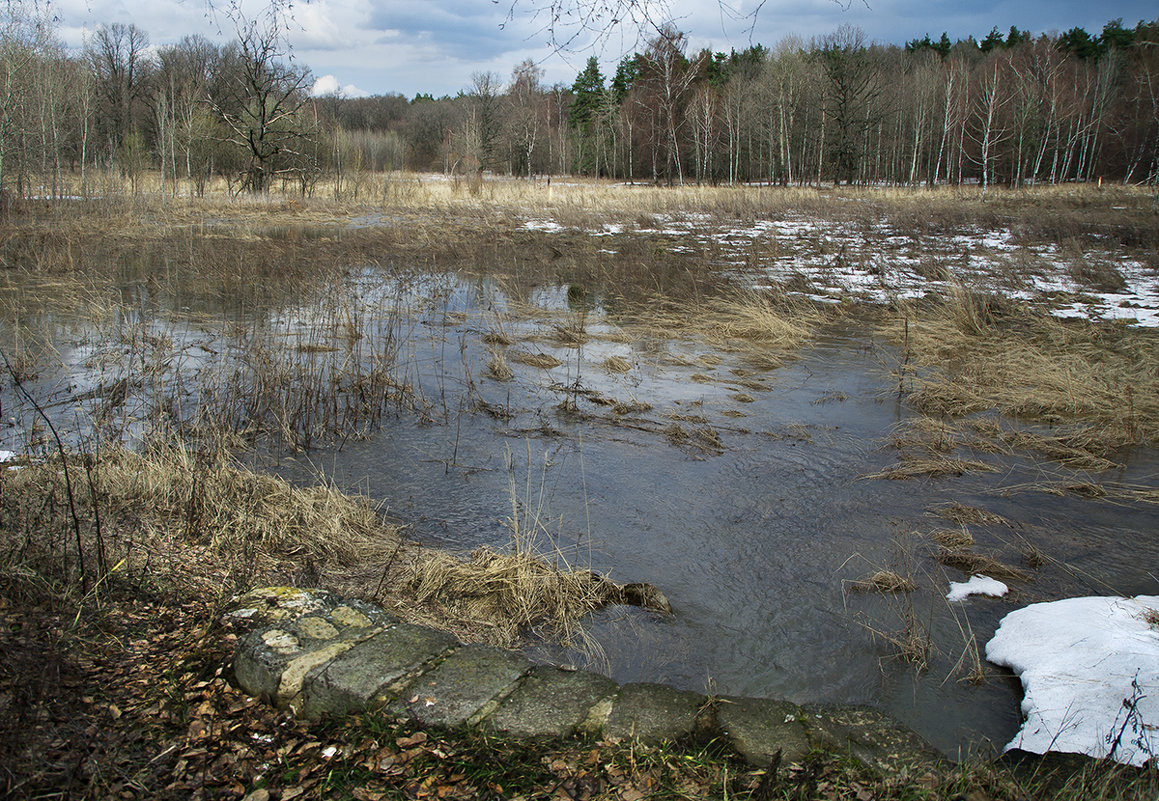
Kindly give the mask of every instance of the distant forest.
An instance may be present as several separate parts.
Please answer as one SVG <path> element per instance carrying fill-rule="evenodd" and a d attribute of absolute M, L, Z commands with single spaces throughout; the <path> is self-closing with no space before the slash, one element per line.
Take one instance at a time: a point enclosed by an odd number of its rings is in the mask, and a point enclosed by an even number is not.
<path fill-rule="evenodd" d="M 660 183 L 887 184 L 1023 184 L 1105 180 L 1155 184 L 1159 179 L 1159 20 L 1128 27 L 1116 19 L 1095 36 L 1081 29 L 1036 37 L 1014 28 L 978 39 L 922 38 L 901 46 L 866 43 L 863 32 L 844 25 L 831 35 L 806 41 L 790 36 L 771 49 L 760 45 L 734 52 L 689 52 L 686 35 L 668 27 L 605 76 L 593 56 L 571 85 L 544 86 L 538 66 L 524 61 L 508 77 L 478 72 L 456 97 L 382 95 L 361 99 L 310 96 L 311 75 L 288 53 L 275 22 L 239 22 L 235 42 L 220 46 L 198 36 L 156 49 L 136 26 L 115 25 L 97 30 L 81 53 L 70 53 L 58 42 L 50 20 L 24 16 L 10 8 L 0 37 L 0 187 L 22 195 L 50 195 L 111 169 L 132 180 L 150 170 L 172 191 L 202 192 L 210 178 L 225 177 L 236 191 L 263 191 L 276 181 L 310 194 L 324 175 L 357 188 L 359 174 L 400 169 L 466 174 L 485 171 L 516 176 L 575 174 Z"/>

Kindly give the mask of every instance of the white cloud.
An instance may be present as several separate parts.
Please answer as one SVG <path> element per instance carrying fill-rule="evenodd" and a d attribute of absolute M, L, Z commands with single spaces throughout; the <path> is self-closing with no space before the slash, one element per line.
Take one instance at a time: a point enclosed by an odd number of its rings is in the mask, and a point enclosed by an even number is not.
<path fill-rule="evenodd" d="M 310 91 L 311 96 L 318 97 L 337 95 L 343 98 L 358 98 L 369 97 L 371 93 L 363 90 L 351 83 L 342 86 L 336 77 L 330 73 L 317 78 Z"/>
<path fill-rule="evenodd" d="M 295 59 L 318 74 L 341 75 L 375 92 L 452 94 L 468 85 L 473 71 L 494 71 L 505 79 L 515 65 L 530 57 L 546 69 L 546 83 L 570 84 L 586 62 L 592 37 L 577 41 L 572 52 L 555 53 L 547 45 L 546 17 L 533 15 L 546 0 L 311 0 L 295 2 L 285 29 Z M 764 0 L 755 20 L 744 16 L 758 7 L 757 0 L 666 0 L 644 4 L 652 10 L 666 6 L 676 24 L 690 35 L 690 51 L 742 49 L 757 41 L 772 48 L 786 34 L 800 34 L 804 39 L 829 33 L 845 22 L 864 28 L 870 40 L 899 43 L 928 33 L 936 38 L 943 29 L 953 38 L 984 35 L 994 24 L 1004 31 L 1012 24 L 1035 31 L 1084 25 L 1093 34 L 1111 16 L 1122 16 L 1129 26 L 1141 17 L 1154 18 L 1154 0 L 1120 0 L 1113 12 L 1084 0 L 1031 0 L 992 2 L 931 3 L 923 0 L 813 0 Z M 125 0 L 52 0 L 61 38 L 70 46 L 80 47 L 84 33 L 106 23 L 134 23 L 157 45 L 173 43 L 194 32 L 224 43 L 236 33 L 223 0 L 160 0 L 131 4 Z M 615 29 L 594 50 L 606 74 L 611 74 L 621 56 L 641 46 L 655 29 L 624 26 Z M 235 0 L 251 18 L 267 9 L 269 0 Z M 572 8 L 586 7 L 577 0 Z"/>

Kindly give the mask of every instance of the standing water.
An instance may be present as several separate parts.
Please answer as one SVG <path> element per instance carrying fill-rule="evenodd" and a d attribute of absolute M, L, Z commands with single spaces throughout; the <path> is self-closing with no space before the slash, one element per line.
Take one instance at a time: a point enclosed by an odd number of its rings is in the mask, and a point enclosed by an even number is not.
<path fill-rule="evenodd" d="M 900 355 L 861 324 L 845 323 L 825 330 L 781 367 L 754 367 L 741 353 L 709 346 L 696 338 L 639 334 L 611 322 L 597 298 L 568 285 L 538 287 L 515 296 L 494 281 L 439 274 L 399 279 L 370 270 L 350 276 L 359 306 L 325 318 L 328 326 L 357 318 L 360 336 L 391 338 L 398 382 L 405 382 L 416 404 L 381 418 L 371 436 L 315 446 L 305 453 L 270 449 L 273 469 L 298 482 L 312 482 L 320 469 L 339 485 L 380 500 L 418 542 L 463 553 L 507 544 L 513 508 L 537 518 L 548 557 L 585 565 L 619 582 L 650 582 L 666 594 L 674 610 L 671 616 L 613 606 L 588 621 L 596 653 L 535 641 L 526 649 L 540 659 L 601 669 L 618 681 L 658 681 L 701 692 L 783 698 L 798 702 L 868 703 L 884 708 L 950 754 L 985 743 L 1004 744 L 1019 727 L 1017 682 L 993 668 L 976 676 L 980 651 L 1004 614 L 1027 603 L 1070 595 L 1155 592 L 1150 566 L 1159 562 L 1152 507 L 1046 494 L 1032 487 L 1054 469 L 1013 454 L 982 457 L 996 470 L 938 479 L 887 480 L 867 477 L 898 461 L 891 438 L 912 416 L 894 373 Z M 143 302 L 141 286 L 130 285 L 110 324 L 168 338 L 169 369 L 190 387 L 225 359 L 244 359 L 247 343 L 236 334 L 240 322 L 271 332 L 307 358 L 322 348 L 305 333 L 319 325 L 317 306 L 219 310 L 203 316 L 178 315 Z M 49 331 L 61 365 L 40 372 L 31 386 L 66 422 L 108 407 L 108 365 L 126 336 L 110 337 L 85 320 L 48 315 L 35 322 Z M 1002 520 L 969 529 L 979 547 L 1028 572 L 1007 597 L 945 601 L 948 584 L 966 576 L 936 563 L 929 532 L 956 527 L 936 514 L 953 504 L 987 510 Z M 896 595 L 857 591 L 854 583 L 884 568 L 913 579 L 918 589 Z M 1109 480 L 1126 484 L 1155 483 L 1156 454 L 1138 449 Z M 5 446 L 20 449 L 32 412 L 18 411 Z M 922 642 L 922 666 L 899 655 L 898 642 Z M 486 368 L 501 353 L 512 375 Z M 151 385 L 129 383 L 129 394 L 147 395 Z M 131 438 L 135 427 L 122 420 L 121 434 Z M 19 408 L 15 398 L 4 396 L 4 410 Z M 9 320 L 10 342 L 21 331 Z"/>

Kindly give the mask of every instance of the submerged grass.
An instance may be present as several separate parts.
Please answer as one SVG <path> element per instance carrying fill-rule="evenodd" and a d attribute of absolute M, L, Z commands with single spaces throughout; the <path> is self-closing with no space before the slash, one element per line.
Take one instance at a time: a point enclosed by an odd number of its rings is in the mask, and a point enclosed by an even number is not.
<path fill-rule="evenodd" d="M 990 556 L 955 547 L 944 547 L 937 552 L 936 559 L 940 564 L 959 569 L 968 576 L 978 574 L 983 574 L 993 578 L 1004 579 L 1026 582 L 1032 580 L 1032 575 L 1024 570 L 1008 565 Z"/>
<path fill-rule="evenodd" d="M 977 460 L 952 457 L 939 454 L 921 455 L 902 453 L 899 462 L 876 472 L 860 476 L 864 479 L 902 480 L 924 478 L 931 479 L 949 477 L 959 477 L 968 473 L 983 472 L 994 472 L 998 469 L 991 464 Z"/>

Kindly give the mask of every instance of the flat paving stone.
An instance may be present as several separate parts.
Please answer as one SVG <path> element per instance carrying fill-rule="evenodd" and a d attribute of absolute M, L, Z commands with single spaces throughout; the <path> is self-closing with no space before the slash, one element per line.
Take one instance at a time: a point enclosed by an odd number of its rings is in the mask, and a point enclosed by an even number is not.
<path fill-rule="evenodd" d="M 248 693 L 265 699 L 274 706 L 285 707 L 300 691 L 302 682 L 309 670 L 334 658 L 382 629 L 376 627 L 336 629 L 326 638 L 317 637 L 318 629 L 308 621 L 304 631 L 298 624 L 299 620 L 284 620 L 277 623 L 254 629 L 240 639 L 234 661 L 234 674 L 238 685 Z"/>
<path fill-rule="evenodd" d="M 880 710 L 864 706 L 836 706 L 806 705 L 801 708 L 814 745 L 846 753 L 874 769 L 887 774 L 895 773 L 904 766 L 918 767 L 923 770 L 939 766 L 944 760 L 934 748 L 915 732 Z"/>
<path fill-rule="evenodd" d="M 706 697 L 695 693 L 682 691 L 663 685 L 647 683 L 624 684 L 613 701 L 610 713 L 602 729 L 606 736 L 624 739 L 635 739 L 649 744 L 682 740 L 704 731 L 710 726 L 710 714 L 706 708 Z"/>
<path fill-rule="evenodd" d="M 489 726 L 502 733 L 531 738 L 563 738 L 589 726 L 589 717 L 596 706 L 612 699 L 618 686 L 610 679 L 594 673 L 540 666 L 532 670 L 486 721 Z M 598 728 L 599 721 L 593 721 L 591 725 Z"/>
<path fill-rule="evenodd" d="M 306 676 L 300 696 L 293 706 L 296 713 L 308 719 L 315 719 L 325 715 L 336 716 L 384 704 L 389 693 L 409 675 L 455 646 L 458 642 L 451 635 L 429 628 L 405 624 L 398 624 L 371 637 L 344 651 L 326 664 L 319 664 Z"/>
<path fill-rule="evenodd" d="M 490 712 L 499 699 L 515 688 L 520 678 L 534 667 L 533 663 L 521 655 L 489 647 L 473 645 L 460 648 L 432 669 L 424 673 L 400 691 L 398 699 L 387 707 L 392 712 L 407 716 L 424 725 L 457 726 L 472 722 Z"/>
<path fill-rule="evenodd" d="M 783 763 L 800 762 L 811 749 L 805 726 L 802 722 L 800 708 L 792 703 L 767 699 L 732 697 L 717 698 L 716 715 L 717 723 L 735 749 L 752 764 L 766 766 L 779 759 Z"/>
<path fill-rule="evenodd" d="M 234 660 L 234 675 L 240 688 L 308 719 L 346 714 L 386 705 L 396 715 L 405 714 L 421 724 L 447 727 L 480 724 L 501 733 L 518 737 L 563 738 L 580 731 L 651 743 L 724 735 L 735 751 L 755 766 L 799 762 L 815 747 L 844 753 L 871 768 L 890 774 L 908 765 L 920 770 L 938 766 L 944 758 L 917 734 L 883 712 L 870 707 L 798 705 L 778 700 L 728 697 L 708 701 L 703 696 L 656 684 L 617 684 L 599 674 L 534 665 L 520 654 L 482 646 L 463 646 L 447 633 L 403 623 L 374 605 L 325 592 L 287 587 L 257 589 L 236 600 L 223 615 L 223 623 L 239 635 Z"/>

